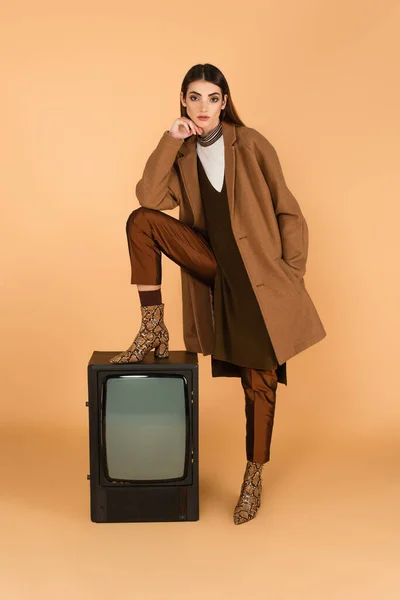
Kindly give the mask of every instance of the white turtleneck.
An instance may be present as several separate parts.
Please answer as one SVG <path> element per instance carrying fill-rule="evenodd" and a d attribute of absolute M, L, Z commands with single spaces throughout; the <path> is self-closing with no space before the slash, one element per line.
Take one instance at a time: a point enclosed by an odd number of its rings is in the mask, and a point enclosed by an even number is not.
<path fill-rule="evenodd" d="M 225 168 L 224 151 L 224 139 L 222 134 L 218 140 L 209 146 L 203 146 L 197 141 L 197 154 L 203 166 L 208 178 L 215 189 L 220 192 L 223 186 Z"/>

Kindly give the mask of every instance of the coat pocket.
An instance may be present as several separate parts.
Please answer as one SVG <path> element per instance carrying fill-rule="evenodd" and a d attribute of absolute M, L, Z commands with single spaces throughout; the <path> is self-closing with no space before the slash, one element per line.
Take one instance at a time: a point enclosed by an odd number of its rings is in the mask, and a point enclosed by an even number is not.
<path fill-rule="evenodd" d="M 281 268 L 292 283 L 297 293 L 300 293 L 302 288 L 301 287 L 301 283 L 297 276 L 294 274 L 290 267 L 281 256 L 276 260 L 278 260 L 278 264 L 280 264 Z"/>

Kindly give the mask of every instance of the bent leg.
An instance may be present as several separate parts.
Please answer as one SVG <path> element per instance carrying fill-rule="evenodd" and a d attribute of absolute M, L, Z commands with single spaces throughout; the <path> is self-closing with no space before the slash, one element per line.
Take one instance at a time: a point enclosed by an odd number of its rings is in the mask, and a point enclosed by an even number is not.
<path fill-rule="evenodd" d="M 246 452 L 247 460 L 252 462 L 265 463 L 270 460 L 270 450 L 275 411 L 276 397 L 276 393 L 278 382 L 277 373 L 276 369 L 270 370 L 261 370 L 244 367 L 241 368 L 241 383 L 244 390 L 245 396 L 246 432 Z"/>
<path fill-rule="evenodd" d="M 126 224 L 126 229 L 131 265 L 131 284 L 161 284 L 162 280 L 161 254 L 163 253 L 169 258 L 192 275 L 208 284 L 213 284 L 217 267 L 215 257 L 207 240 L 200 232 L 161 211 L 140 207 L 131 213 Z"/>

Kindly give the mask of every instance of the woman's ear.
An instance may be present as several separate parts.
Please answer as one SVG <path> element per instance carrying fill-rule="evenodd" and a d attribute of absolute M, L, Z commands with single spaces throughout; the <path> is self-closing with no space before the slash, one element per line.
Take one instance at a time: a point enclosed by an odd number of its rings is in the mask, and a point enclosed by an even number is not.
<path fill-rule="evenodd" d="M 186 103 L 183 92 L 181 92 L 181 101 L 183 105 L 186 109 Z"/>

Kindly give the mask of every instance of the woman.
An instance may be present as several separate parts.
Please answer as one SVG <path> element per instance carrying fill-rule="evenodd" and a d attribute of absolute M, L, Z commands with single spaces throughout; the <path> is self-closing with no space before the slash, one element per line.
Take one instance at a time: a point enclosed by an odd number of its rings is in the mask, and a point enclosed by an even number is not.
<path fill-rule="evenodd" d="M 162 253 L 181 266 L 184 340 L 187 351 L 211 354 L 213 376 L 240 376 L 245 398 L 247 461 L 239 498 L 234 510 L 234 524 L 244 523 L 254 518 L 260 505 L 262 468 L 269 459 L 278 381 L 287 385 L 286 360 L 321 340 L 326 333 L 304 284 L 308 246 L 308 228 L 297 201 L 287 188 L 275 149 L 259 132 L 244 125 L 234 107 L 227 82 L 220 70 L 209 64 L 198 64 L 189 70 L 181 85 L 181 117 L 175 120 L 147 161 L 142 177 L 135 189 L 141 207 L 129 215 L 126 227 L 131 265 L 131 284 L 137 284 L 141 305 L 142 322 L 138 334 L 129 348 L 111 359 L 113 363 L 138 362 L 154 347 L 156 357 L 167 357 L 169 337 L 163 318 L 164 310 L 161 295 L 161 259 Z M 179 220 L 161 212 L 180 206 Z"/>

